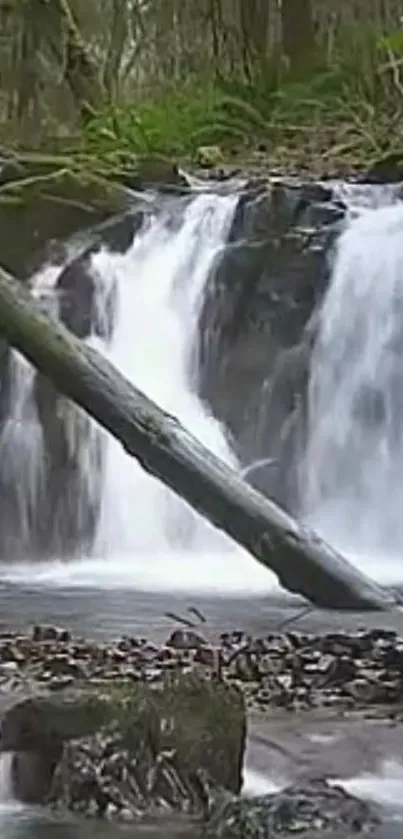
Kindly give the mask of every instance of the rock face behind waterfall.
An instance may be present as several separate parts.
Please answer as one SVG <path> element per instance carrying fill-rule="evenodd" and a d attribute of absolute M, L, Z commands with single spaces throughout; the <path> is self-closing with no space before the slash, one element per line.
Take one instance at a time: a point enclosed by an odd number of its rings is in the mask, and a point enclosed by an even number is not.
<path fill-rule="evenodd" d="M 332 188 L 320 184 L 291 182 L 268 183 L 265 179 L 248 184 L 241 196 L 227 247 L 211 278 L 202 315 L 202 393 L 213 406 L 215 414 L 231 428 L 241 461 L 247 464 L 262 458 L 273 458 L 275 464 L 252 478 L 252 483 L 288 508 L 294 508 L 295 465 L 304 423 L 304 403 L 311 347 L 315 333 L 314 312 L 326 289 L 330 274 L 332 245 L 341 228 L 347 210 Z"/>
<path fill-rule="evenodd" d="M 252 482 L 286 506 L 293 508 L 294 469 L 303 425 L 304 398 L 311 345 L 314 337 L 313 312 L 324 291 L 329 273 L 329 251 L 343 219 L 345 208 L 330 189 L 321 185 L 279 182 L 271 184 L 265 178 L 243 187 L 228 242 L 210 277 L 200 321 L 200 394 L 209 402 L 215 415 L 229 427 L 242 463 L 266 456 L 275 460 L 275 466 L 252 477 Z M 71 407 L 41 375 L 35 373 L 17 417 L 15 412 L 16 384 L 10 349 L 0 342 L 0 445 L 6 454 L 10 423 L 23 423 L 20 438 L 28 440 L 26 456 L 30 464 L 39 441 L 31 441 L 28 431 L 33 422 L 40 428 L 42 452 L 37 449 L 40 463 L 26 498 L 17 458 L 11 470 L 6 456 L 0 460 L 0 558 L 19 559 L 52 556 L 70 556 L 91 550 L 99 516 L 104 452 L 101 436 L 83 413 Z M 162 194 L 149 200 L 138 198 L 131 209 L 123 211 L 72 241 L 74 257 L 62 242 L 57 243 L 56 253 L 62 252 L 62 267 L 53 290 L 45 289 L 43 302 L 81 339 L 94 335 L 107 345 L 113 334 L 118 291 L 113 285 L 106 290 L 91 266 L 92 255 L 103 246 L 114 253 L 125 253 L 148 218 L 163 208 L 171 207 L 174 228 L 180 218 L 180 199 Z"/>
<path fill-rule="evenodd" d="M 0 466 L 0 556 L 6 559 L 36 558 L 73 556 L 91 549 L 97 525 L 101 498 L 104 451 L 101 434 L 88 417 L 57 392 L 47 378 L 35 371 L 25 384 L 18 380 L 19 366 L 9 347 L 4 342 L 0 347 L 0 442 L 6 454 Z M 69 330 L 82 339 L 95 336 L 107 344 L 113 332 L 116 301 L 116 287 L 104 288 L 91 265 L 91 258 L 102 246 L 114 253 L 126 252 L 146 218 L 148 210 L 141 207 L 114 217 L 86 234 L 85 246 L 77 244 L 77 254 L 61 268 L 54 287 L 49 289 L 33 288 L 46 308 L 59 317 Z M 8 469 L 7 463 L 13 458 L 18 462 L 19 453 L 12 449 L 20 445 L 19 437 L 8 438 L 9 428 L 21 421 L 20 411 L 28 440 L 31 428 L 36 425 L 41 439 L 29 440 L 33 448 L 38 447 L 39 464 L 32 471 L 32 485 L 29 492 L 19 482 L 18 469 Z M 16 410 L 21 388 L 25 406 Z M 29 478 L 30 464 L 25 480 Z"/>

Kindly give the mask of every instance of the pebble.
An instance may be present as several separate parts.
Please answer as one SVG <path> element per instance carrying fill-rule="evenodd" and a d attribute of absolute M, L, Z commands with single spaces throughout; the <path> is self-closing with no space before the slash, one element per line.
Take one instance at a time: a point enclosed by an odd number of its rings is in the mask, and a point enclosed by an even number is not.
<path fill-rule="evenodd" d="M 73 637 L 67 630 L 57 627 L 36 625 L 30 634 L 0 634 L 0 691 L 5 694 L 36 683 L 50 690 L 59 690 L 87 680 L 97 683 L 114 680 L 155 682 L 172 669 L 197 670 L 213 677 L 217 675 L 239 686 L 244 692 L 248 705 L 261 709 L 272 706 L 295 710 L 333 705 L 361 707 L 379 705 L 399 706 L 403 699 L 403 641 L 395 632 L 377 630 L 319 635 L 293 632 L 271 633 L 264 637 L 253 637 L 238 631 L 223 634 L 213 644 L 196 631 L 181 628 L 174 631 L 164 644 L 157 645 L 145 639 L 125 637 L 109 643 L 96 643 Z"/>

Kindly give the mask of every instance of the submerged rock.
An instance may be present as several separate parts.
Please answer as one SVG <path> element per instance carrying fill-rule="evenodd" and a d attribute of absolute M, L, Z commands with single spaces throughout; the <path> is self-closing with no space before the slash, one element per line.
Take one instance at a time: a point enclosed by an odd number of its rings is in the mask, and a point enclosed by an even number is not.
<path fill-rule="evenodd" d="M 119 678 L 95 687 L 90 684 L 41 696 L 37 695 L 16 704 L 4 716 L 1 729 L 1 750 L 14 752 L 13 779 L 15 794 L 23 801 L 50 803 L 89 815 L 112 815 L 126 819 L 162 811 L 200 813 L 202 808 L 198 770 L 206 771 L 216 784 L 238 793 L 241 787 L 243 758 L 246 732 L 244 701 L 239 691 L 218 679 L 208 679 L 194 673 L 172 674 L 152 685 L 139 682 L 122 682 Z"/>

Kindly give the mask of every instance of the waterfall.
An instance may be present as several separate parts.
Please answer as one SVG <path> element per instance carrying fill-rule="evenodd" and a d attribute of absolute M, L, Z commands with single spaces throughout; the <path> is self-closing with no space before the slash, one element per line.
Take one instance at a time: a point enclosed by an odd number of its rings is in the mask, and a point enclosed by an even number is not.
<path fill-rule="evenodd" d="M 12 769 L 14 756 L 14 752 L 4 752 L 0 754 L 0 825 L 3 821 L 3 819 L 8 820 L 8 816 L 13 816 L 24 809 L 22 803 L 17 801 L 14 796 L 12 774 Z"/>
<path fill-rule="evenodd" d="M 7 803 L 13 799 L 12 770 L 13 756 L 13 752 L 5 752 L 0 754 L 0 805 Z"/>
<path fill-rule="evenodd" d="M 206 194 L 198 197 L 187 206 L 180 228 L 173 232 L 169 224 L 169 213 L 157 219 L 134 243 L 131 249 L 121 258 L 101 251 L 94 259 L 94 268 L 103 276 L 114 274 L 119 293 L 119 304 L 115 334 L 108 352 L 109 359 L 131 380 L 162 408 L 175 416 L 208 448 L 227 462 L 236 465 L 222 428 L 197 396 L 197 357 L 194 352 L 200 308 L 207 276 L 216 257 L 226 240 L 237 200 L 234 196 L 220 197 Z M 156 554 L 172 549 L 207 547 L 212 532 L 215 545 L 218 535 L 157 480 L 149 476 L 127 456 L 118 441 L 109 441 L 103 500 L 98 538 L 99 552 L 107 556 L 129 556 L 138 551 Z M 224 537 L 218 543 L 229 544 Z"/>
<path fill-rule="evenodd" d="M 162 408 L 177 417 L 190 432 L 209 449 L 229 464 L 238 466 L 224 428 L 198 396 L 198 324 L 206 284 L 227 240 L 238 199 L 236 195 L 220 195 L 204 192 L 188 200 L 173 202 L 149 218 L 126 252 L 117 254 L 102 248 L 92 255 L 91 269 L 99 287 L 98 308 L 109 298 L 108 289 L 117 289 L 114 331 L 109 345 L 90 335 L 89 342 L 97 346 L 122 373 Z M 59 562 L 56 554 L 51 562 L 14 566 L 5 573 L 8 579 L 27 577 L 51 584 L 93 585 L 109 587 L 114 584 L 149 589 L 186 589 L 260 591 L 272 588 L 274 577 L 222 533 L 215 529 L 172 492 L 143 470 L 118 442 L 102 431 L 104 460 L 100 513 L 91 551 L 71 562 Z M 93 458 L 88 456 L 81 462 L 82 484 L 90 486 L 94 468 Z"/>
<path fill-rule="evenodd" d="M 312 357 L 308 401 L 308 439 L 301 471 L 300 491 L 301 505 L 306 519 L 324 538 L 351 557 L 364 569 L 385 582 L 402 581 L 401 556 L 403 543 L 403 205 L 395 204 L 363 212 L 353 219 L 339 240 L 331 282 L 320 312 L 318 336 Z"/>

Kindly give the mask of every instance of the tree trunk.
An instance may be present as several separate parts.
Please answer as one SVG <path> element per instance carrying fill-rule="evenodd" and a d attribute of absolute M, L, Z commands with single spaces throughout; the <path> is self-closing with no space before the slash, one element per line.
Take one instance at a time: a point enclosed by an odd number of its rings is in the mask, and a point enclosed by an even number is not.
<path fill-rule="evenodd" d="M 126 0 L 113 0 L 112 7 L 111 31 L 105 63 L 103 77 L 104 86 L 110 101 L 114 102 L 119 88 L 120 76 L 120 70 L 126 47 L 129 32 L 128 19 L 129 14 Z"/>
<path fill-rule="evenodd" d="M 241 0 L 240 7 L 240 20 L 242 36 L 242 46 L 244 69 L 248 78 L 252 80 L 254 66 L 258 66 L 261 72 L 263 71 L 267 60 L 268 42 L 269 8 L 269 0 Z"/>
<path fill-rule="evenodd" d="M 314 32 L 311 0 L 282 0 L 281 5 L 282 39 L 283 53 L 287 57 L 291 73 L 309 72 L 315 59 L 315 49 Z"/>
<path fill-rule="evenodd" d="M 101 81 L 98 69 L 88 50 L 75 19 L 68 0 L 57 0 L 57 5 L 63 24 L 66 41 L 65 65 L 64 70 L 66 80 L 80 109 L 83 120 L 106 102 L 106 96 L 105 89 Z"/>
<path fill-rule="evenodd" d="M 126 379 L 100 354 L 83 343 L 50 317 L 42 312 L 27 290 L 0 268 L 0 333 L 61 391 L 84 409 L 121 442 L 126 451 L 138 460 L 144 469 L 162 481 L 190 504 L 198 512 L 248 550 L 261 563 L 275 573 L 285 588 L 303 595 L 317 605 L 327 608 L 362 610 L 377 610 L 391 608 L 396 601 L 391 593 L 386 592 L 351 566 L 313 533 L 298 525 L 291 517 L 244 482 L 237 473 L 204 448 L 175 418 L 160 409 Z"/>

